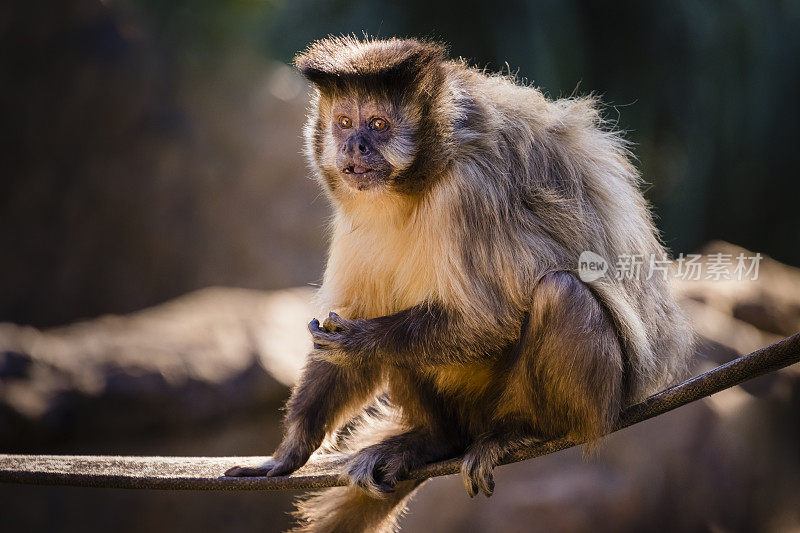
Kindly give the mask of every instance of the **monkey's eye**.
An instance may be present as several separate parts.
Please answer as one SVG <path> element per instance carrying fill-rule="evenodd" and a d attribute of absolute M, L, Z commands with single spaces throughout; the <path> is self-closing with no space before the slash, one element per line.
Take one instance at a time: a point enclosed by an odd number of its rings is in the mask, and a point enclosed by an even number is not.
<path fill-rule="evenodd" d="M 345 129 L 353 127 L 352 126 L 352 120 L 348 117 L 343 115 L 338 118 L 338 123 L 340 127 Z"/>
<path fill-rule="evenodd" d="M 381 131 L 385 130 L 388 126 L 388 122 L 384 119 L 380 118 L 373 118 L 369 124 L 370 128 L 376 131 Z"/>

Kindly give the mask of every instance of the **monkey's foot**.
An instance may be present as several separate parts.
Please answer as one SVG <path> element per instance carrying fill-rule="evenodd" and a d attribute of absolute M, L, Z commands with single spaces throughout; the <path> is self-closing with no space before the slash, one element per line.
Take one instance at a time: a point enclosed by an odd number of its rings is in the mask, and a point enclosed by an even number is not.
<path fill-rule="evenodd" d="M 408 471 L 403 454 L 394 452 L 381 442 L 365 448 L 357 452 L 348 462 L 345 468 L 344 476 L 349 480 L 351 484 L 360 488 L 372 496 L 379 498 L 393 492 L 400 477 Z"/>
<path fill-rule="evenodd" d="M 495 482 L 493 476 L 493 470 L 497 463 L 499 455 L 496 444 L 488 442 L 479 442 L 474 443 L 467 452 L 464 457 L 461 468 L 461 475 L 463 483 L 470 497 L 474 497 L 480 491 L 488 497 L 492 495 L 495 487 Z"/>

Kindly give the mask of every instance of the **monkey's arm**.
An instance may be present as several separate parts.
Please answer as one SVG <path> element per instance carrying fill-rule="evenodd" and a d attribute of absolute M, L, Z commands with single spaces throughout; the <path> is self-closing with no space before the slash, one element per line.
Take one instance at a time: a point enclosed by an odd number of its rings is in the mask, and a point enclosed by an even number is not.
<path fill-rule="evenodd" d="M 334 424 L 351 409 L 357 409 L 377 387 L 379 375 L 375 369 L 354 369 L 338 366 L 315 356 L 313 352 L 298 384 L 293 391 L 287 406 L 284 438 L 270 460 L 260 467 L 234 467 L 225 473 L 229 476 L 276 476 L 288 474 L 305 464 L 311 455 L 321 444 L 327 432 L 335 429 Z"/>
<path fill-rule="evenodd" d="M 484 359 L 507 346 L 519 336 L 522 317 L 508 319 L 504 321 L 494 318 L 483 320 L 468 319 L 461 314 L 435 304 L 422 304 L 391 315 L 370 319 L 347 320 L 332 312 L 321 327 L 316 318 L 309 325 L 317 352 L 324 359 L 345 367 L 350 366 L 393 364 L 399 366 L 432 366 L 471 362 Z"/>

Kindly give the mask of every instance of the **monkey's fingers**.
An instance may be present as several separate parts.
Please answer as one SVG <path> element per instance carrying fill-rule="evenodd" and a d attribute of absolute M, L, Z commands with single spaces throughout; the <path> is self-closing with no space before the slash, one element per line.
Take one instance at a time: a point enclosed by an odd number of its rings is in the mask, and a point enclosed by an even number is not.
<path fill-rule="evenodd" d="M 321 329 L 319 321 L 315 318 L 308 325 L 308 329 L 311 334 L 316 349 L 325 349 L 331 347 L 334 343 L 332 337 L 333 334 Z"/>
<path fill-rule="evenodd" d="M 328 318 L 323 322 L 322 329 L 327 332 L 333 333 L 334 332 L 342 332 L 348 329 L 348 321 L 344 319 L 334 312 L 330 312 Z"/>
<path fill-rule="evenodd" d="M 334 332 L 327 332 L 319 327 L 319 322 L 315 319 L 307 326 L 312 335 L 313 344 L 318 356 L 327 361 L 339 365 L 345 365 L 356 364 L 357 360 L 349 355 L 343 347 L 343 345 L 346 340 L 347 333 L 342 331 Z"/>
<path fill-rule="evenodd" d="M 273 477 L 289 475 L 300 467 L 299 461 L 294 461 L 290 458 L 289 458 L 273 463 L 266 475 L 268 477 Z"/>
<path fill-rule="evenodd" d="M 261 477 L 266 476 L 269 469 L 262 466 L 258 467 L 254 467 L 234 466 L 226 471 L 223 476 L 232 477 Z"/>

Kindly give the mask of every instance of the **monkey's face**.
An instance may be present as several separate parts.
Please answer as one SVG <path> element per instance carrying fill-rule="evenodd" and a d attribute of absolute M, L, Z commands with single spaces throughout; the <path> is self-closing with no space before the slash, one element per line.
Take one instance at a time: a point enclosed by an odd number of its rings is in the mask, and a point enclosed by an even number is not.
<path fill-rule="evenodd" d="M 331 194 L 339 201 L 383 195 L 415 197 L 427 190 L 451 160 L 450 145 L 445 139 L 451 128 L 452 116 L 446 104 L 450 94 L 446 82 L 445 49 L 440 45 L 412 40 L 362 41 L 349 37 L 334 37 L 315 42 L 295 59 L 295 64 L 301 73 L 315 85 L 314 103 L 306 129 L 306 153 Z"/>
<path fill-rule="evenodd" d="M 329 174 L 336 175 L 339 180 L 355 190 L 360 191 L 390 187 L 398 172 L 407 166 L 413 158 L 413 134 L 407 120 L 402 120 L 395 107 L 386 102 L 356 97 L 337 99 L 331 103 L 329 118 L 330 138 L 323 156 L 323 164 Z"/>

